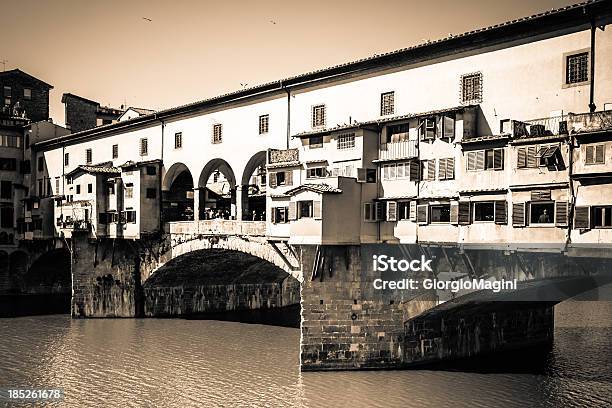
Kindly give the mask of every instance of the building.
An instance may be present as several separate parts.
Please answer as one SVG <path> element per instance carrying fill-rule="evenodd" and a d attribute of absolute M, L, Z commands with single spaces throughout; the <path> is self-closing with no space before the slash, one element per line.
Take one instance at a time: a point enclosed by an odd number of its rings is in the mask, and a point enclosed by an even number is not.
<path fill-rule="evenodd" d="M 0 72 L 0 88 L 2 91 L 2 114 L 15 117 L 19 116 L 28 118 L 31 122 L 44 121 L 49 120 L 49 92 L 53 86 L 18 69 Z"/>
<path fill-rule="evenodd" d="M 612 210 L 611 177 L 612 111 L 604 109 L 612 102 L 612 33 L 602 30 L 612 17 L 611 1 L 595 0 L 306 74 L 163 111 L 133 117 L 103 127 L 84 130 L 37 144 L 36 148 L 48 169 L 50 179 L 59 179 L 52 192 L 60 206 L 78 201 L 68 190 L 77 178 L 93 188 L 78 199 L 93 203 L 87 220 L 105 219 L 107 235 L 113 235 L 110 224 L 126 224 L 128 209 L 114 218 L 101 214 L 114 210 L 98 205 L 113 196 L 103 186 L 113 180 L 127 186 L 122 164 L 157 161 L 160 170 L 155 176 L 162 192 L 154 199 L 138 193 L 140 210 L 129 216 L 135 231 L 149 232 L 158 225 L 145 226 L 143 207 L 155 203 L 159 229 L 167 222 L 205 219 L 206 209 L 224 198 L 234 219 L 251 220 L 262 180 L 266 180 L 266 226 L 269 239 L 304 245 L 341 245 L 384 242 L 435 245 L 516 246 L 588 244 L 610 242 L 609 227 Z M 230 189 L 211 200 L 210 178 L 220 172 Z M 130 182 L 142 192 L 146 181 L 141 177 Z M 98 224 L 92 234 L 106 230 Z"/>
<path fill-rule="evenodd" d="M 103 106 L 97 102 L 69 93 L 64 93 L 61 101 L 65 106 L 65 126 L 73 132 L 77 132 L 117 122 L 120 116 L 124 115 L 123 106 L 119 109 Z"/>

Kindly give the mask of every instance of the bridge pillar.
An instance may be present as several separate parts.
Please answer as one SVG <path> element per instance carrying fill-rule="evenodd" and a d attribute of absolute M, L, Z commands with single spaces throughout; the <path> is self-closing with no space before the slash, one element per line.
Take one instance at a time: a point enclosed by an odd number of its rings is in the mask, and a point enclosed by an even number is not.
<path fill-rule="evenodd" d="M 194 200 L 194 204 L 193 202 L 194 208 L 193 207 L 194 212 L 194 221 L 197 221 L 196 222 L 200 220 L 200 197 L 202 190 L 201 188 L 197 187 L 198 188 L 194 188 L 194 196 L 193 194 Z"/>
<path fill-rule="evenodd" d="M 236 220 L 241 221 L 243 218 L 243 197 L 244 193 L 242 185 L 237 185 L 235 191 L 235 203 L 232 203 L 232 214 Z"/>

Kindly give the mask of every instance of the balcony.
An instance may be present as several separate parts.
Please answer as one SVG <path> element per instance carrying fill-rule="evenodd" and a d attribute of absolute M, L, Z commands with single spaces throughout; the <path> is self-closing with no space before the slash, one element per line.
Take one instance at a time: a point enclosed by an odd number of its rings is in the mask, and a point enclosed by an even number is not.
<path fill-rule="evenodd" d="M 418 153 L 417 145 L 415 140 L 405 140 L 396 142 L 384 143 L 380 145 L 379 150 L 378 160 L 382 161 L 387 160 L 408 159 L 417 157 Z"/>
<path fill-rule="evenodd" d="M 511 133 L 513 137 L 534 137 L 541 136 L 562 135 L 597 132 L 602 131 L 612 130 L 612 110 L 589 113 L 582 113 L 578 114 L 570 113 L 563 115 L 526 121 L 511 121 L 511 129 L 504 129 L 504 133 Z"/>

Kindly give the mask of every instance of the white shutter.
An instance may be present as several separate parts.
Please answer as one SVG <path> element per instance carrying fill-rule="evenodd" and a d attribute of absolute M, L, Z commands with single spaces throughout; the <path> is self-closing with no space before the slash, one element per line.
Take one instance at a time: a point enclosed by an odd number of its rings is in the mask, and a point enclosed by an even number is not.
<path fill-rule="evenodd" d="M 387 204 L 387 209 L 386 220 L 389 221 L 397 221 L 397 202 L 393 201 L 389 201 Z"/>

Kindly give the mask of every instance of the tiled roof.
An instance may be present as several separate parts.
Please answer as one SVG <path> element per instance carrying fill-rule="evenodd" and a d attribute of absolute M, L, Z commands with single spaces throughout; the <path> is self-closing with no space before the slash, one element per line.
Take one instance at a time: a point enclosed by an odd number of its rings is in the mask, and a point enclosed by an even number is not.
<path fill-rule="evenodd" d="M 101 165 L 79 165 L 73 170 L 66 174 L 70 175 L 80 170 L 81 171 L 92 174 L 105 174 L 120 175 L 120 169 L 107 164 Z"/>
<path fill-rule="evenodd" d="M 505 187 L 501 187 L 497 188 L 490 188 L 474 189 L 470 189 L 460 190 L 459 192 L 460 194 L 475 193 L 499 192 L 505 192 L 509 189 Z"/>
<path fill-rule="evenodd" d="M 303 190 L 306 190 L 322 194 L 323 193 L 342 193 L 342 190 L 331 186 L 327 184 L 322 183 L 320 184 L 304 184 L 296 187 L 285 192 L 285 194 L 289 195 L 293 195 Z"/>
<path fill-rule="evenodd" d="M 294 167 L 301 166 L 301 163 L 298 161 L 292 161 L 290 162 L 281 162 L 270 164 L 266 166 L 268 169 L 272 169 L 290 167 Z"/>
<path fill-rule="evenodd" d="M 504 140 L 508 139 L 512 136 L 508 134 L 502 134 L 498 135 L 492 135 L 476 137 L 466 138 L 459 142 L 462 144 L 478 143 L 483 142 L 491 141 Z"/>
<path fill-rule="evenodd" d="M 399 196 L 392 196 L 380 197 L 376 199 L 382 201 L 392 200 L 409 199 L 413 199 L 418 197 L 415 195 L 401 195 Z"/>

